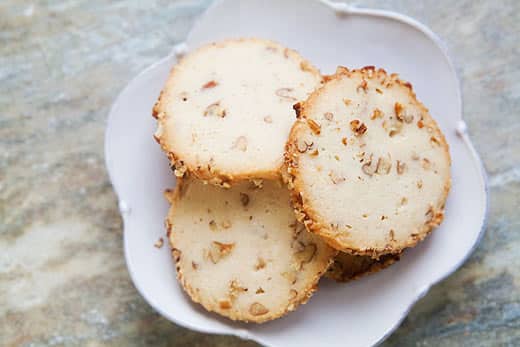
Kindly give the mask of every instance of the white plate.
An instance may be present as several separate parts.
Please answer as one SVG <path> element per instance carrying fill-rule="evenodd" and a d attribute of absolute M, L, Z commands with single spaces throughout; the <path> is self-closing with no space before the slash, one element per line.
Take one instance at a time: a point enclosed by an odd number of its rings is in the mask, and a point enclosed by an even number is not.
<path fill-rule="evenodd" d="M 117 193 L 124 222 L 124 245 L 128 269 L 138 290 L 155 309 L 172 321 L 187 328 L 204 332 L 235 335 L 272 346 L 304 346 L 327 345 L 370 346 L 378 343 L 396 329 L 411 307 L 433 285 L 457 269 L 471 253 L 481 237 L 486 214 L 487 200 L 485 174 L 480 161 L 469 140 L 461 117 L 462 109 L 459 84 L 453 67 L 439 39 L 428 29 L 416 21 L 398 14 L 385 11 L 355 9 L 342 4 L 305 0 L 250 0 L 241 2 L 225 0 L 215 2 L 194 26 L 185 44 L 177 46 L 173 54 L 156 63 L 137 76 L 118 97 L 110 113 L 106 135 L 106 162 L 113 185 Z M 163 190 L 175 184 L 165 157 L 152 137 L 156 124 L 151 115 L 151 109 L 178 54 L 207 42 L 228 38 L 249 36 L 270 38 L 297 50 L 326 73 L 332 73 L 339 64 L 349 67 L 372 65 L 383 67 L 390 72 L 399 72 L 403 79 L 411 82 L 418 96 L 430 110 L 445 134 L 450 145 L 453 185 L 447 204 L 445 221 L 427 240 L 408 252 L 399 263 L 382 272 L 345 285 L 322 280 L 319 290 L 309 302 L 284 318 L 261 325 L 233 323 L 206 312 L 197 305 L 192 304 L 177 283 L 168 247 L 159 250 L 152 246 L 159 237 L 165 237 L 163 221 L 169 208 L 162 195 Z"/>

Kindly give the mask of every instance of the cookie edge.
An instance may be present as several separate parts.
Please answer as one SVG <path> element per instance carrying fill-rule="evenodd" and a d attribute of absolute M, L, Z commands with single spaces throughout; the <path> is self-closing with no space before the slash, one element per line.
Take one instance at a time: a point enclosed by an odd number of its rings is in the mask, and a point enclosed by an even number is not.
<path fill-rule="evenodd" d="M 343 272 L 339 275 L 335 275 L 334 273 L 325 273 L 324 277 L 334 280 L 340 283 L 346 283 L 352 281 L 357 280 L 361 278 L 378 272 L 385 269 L 399 261 L 402 254 L 400 253 L 398 254 L 389 254 L 383 255 L 365 270 L 357 273 L 352 276 L 345 276 Z M 333 268 L 334 264 L 333 262 L 329 268 L 329 270 Z"/>

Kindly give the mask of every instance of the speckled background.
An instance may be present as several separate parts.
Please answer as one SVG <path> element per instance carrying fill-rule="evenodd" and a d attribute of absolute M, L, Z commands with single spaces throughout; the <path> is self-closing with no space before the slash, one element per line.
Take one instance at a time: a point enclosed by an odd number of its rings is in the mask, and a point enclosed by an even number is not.
<path fill-rule="evenodd" d="M 103 134 L 109 107 L 120 90 L 140 70 L 169 53 L 174 44 L 183 40 L 194 20 L 210 1 L 102 1 L 98 0 L 36 1 L 2 0 L 0 7 L 0 346 L 246 346 L 255 344 L 234 338 L 199 334 L 171 324 L 153 311 L 136 292 L 127 273 L 122 252 L 122 226 L 113 192 L 104 167 Z M 471 135 L 488 171 L 490 190 L 490 211 L 487 232 L 479 248 L 459 271 L 434 288 L 415 307 L 399 329 L 382 345 L 390 346 L 520 346 L 520 118 L 520 1 L 437 1 L 393 0 L 389 1 L 356 1 L 358 5 L 391 9 L 413 16 L 428 25 L 446 41 L 462 81 L 465 119 Z"/>

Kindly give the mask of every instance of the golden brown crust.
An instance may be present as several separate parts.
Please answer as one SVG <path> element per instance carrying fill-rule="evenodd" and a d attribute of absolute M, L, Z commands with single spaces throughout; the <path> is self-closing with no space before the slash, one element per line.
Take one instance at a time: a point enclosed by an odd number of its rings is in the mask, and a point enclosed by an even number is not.
<path fill-rule="evenodd" d="M 165 90 L 162 90 L 152 110 L 152 116 L 157 119 L 158 125 L 157 131 L 154 135 L 154 139 L 156 140 L 168 157 L 176 176 L 182 178 L 185 174 L 189 174 L 207 183 L 225 188 L 229 188 L 231 184 L 245 180 L 264 179 L 279 179 L 283 161 L 280 157 L 280 165 L 272 170 L 260 170 L 258 169 L 240 173 L 232 173 L 223 171 L 214 165 L 195 165 L 182 159 L 182 157 L 175 149 L 168 146 L 167 133 L 163 130 L 166 124 L 165 101 L 164 99 L 166 95 Z M 225 40 L 200 47 L 192 53 L 194 53 L 206 50 L 210 47 L 224 47 L 231 43 L 250 41 L 260 42 L 266 45 L 272 45 L 276 47 L 283 47 L 277 43 L 269 40 L 254 38 L 239 38 Z M 283 52 L 285 56 L 302 61 L 300 65 L 301 69 L 321 77 L 319 70 L 306 60 L 301 57 L 297 51 L 288 48 L 284 48 Z M 190 57 L 184 56 L 172 69 L 170 73 L 169 79 L 173 78 L 182 62 Z"/>
<path fill-rule="evenodd" d="M 306 120 L 309 106 L 321 95 L 328 82 L 341 79 L 345 76 L 350 78 L 355 75 L 360 75 L 364 79 L 376 79 L 389 89 L 396 85 L 406 88 L 410 96 L 422 110 L 425 117 L 421 126 L 427 126 L 431 128 L 444 151 L 450 166 L 451 160 L 449 152 L 449 146 L 443 134 L 434 120 L 429 114 L 428 110 L 417 98 L 410 83 L 400 80 L 397 74 L 389 74 L 383 69 L 377 69 L 372 66 L 351 70 L 345 67 L 339 66 L 334 75 L 324 77 L 324 84 L 313 92 L 306 101 L 298 103 L 296 107 L 298 114 L 298 119 L 292 127 L 285 149 L 284 160 L 284 165 L 282 169 L 282 178 L 289 188 L 297 219 L 306 226 L 308 230 L 322 236 L 329 245 L 340 251 L 354 255 L 363 256 L 369 256 L 376 259 L 387 254 L 399 254 L 405 249 L 414 246 L 428 236 L 434 228 L 440 225 L 444 216 L 444 207 L 451 185 L 451 178 L 444 184 L 442 197 L 438 206 L 433 206 L 430 220 L 416 231 L 412 232 L 407 241 L 400 243 L 390 243 L 380 248 L 359 248 L 345 239 L 338 239 L 337 234 L 313 207 L 310 201 L 303 201 L 302 196 L 308 196 L 304 184 L 298 179 L 299 171 L 298 162 L 300 153 L 297 147 L 297 142 L 300 132 L 304 131 L 308 124 Z"/>
<path fill-rule="evenodd" d="M 218 302 L 205 300 L 200 295 L 198 291 L 191 287 L 189 283 L 184 277 L 180 263 L 182 252 L 176 247 L 175 234 L 173 231 L 175 227 L 174 223 L 170 220 L 170 214 L 183 196 L 190 181 L 185 178 L 178 178 L 175 190 L 166 190 L 164 194 L 166 199 L 171 205 L 170 211 L 165 223 L 169 242 L 172 252 L 172 257 L 176 265 L 177 277 L 183 288 L 193 301 L 203 306 L 206 310 L 220 314 L 235 321 L 240 321 L 258 323 L 263 323 L 281 317 L 297 308 L 298 306 L 306 303 L 317 289 L 319 280 L 326 272 L 332 263 L 338 252 L 329 247 L 330 254 L 328 255 L 329 260 L 315 276 L 309 282 L 305 290 L 295 295 L 285 308 L 284 307 L 277 311 L 257 316 L 245 313 L 239 314 L 223 310 Z"/>
<path fill-rule="evenodd" d="M 341 251 L 336 257 L 324 276 L 335 280 L 338 282 L 347 282 L 358 279 L 364 276 L 377 272 L 386 268 L 400 260 L 400 254 L 390 254 L 381 256 L 379 259 L 375 259 L 368 256 L 355 256 Z"/>

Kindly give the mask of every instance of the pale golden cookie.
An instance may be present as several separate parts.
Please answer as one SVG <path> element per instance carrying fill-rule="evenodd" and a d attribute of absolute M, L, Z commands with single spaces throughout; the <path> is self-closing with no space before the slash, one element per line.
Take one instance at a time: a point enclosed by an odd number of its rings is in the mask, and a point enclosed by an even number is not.
<path fill-rule="evenodd" d="M 424 106 L 417 99 L 410 84 L 402 81 L 395 74 L 389 75 L 383 70 L 367 67 L 360 70 L 341 68 L 305 101 L 295 107 L 299 114 L 299 119 L 292 129 L 286 148 L 286 168 L 285 179 L 288 183 L 299 220 L 305 223 L 309 230 L 323 237 L 336 249 L 356 255 L 368 255 L 376 258 L 384 254 L 401 252 L 404 248 L 414 246 L 442 221 L 445 202 L 450 188 L 450 158 L 448 146 L 441 131 Z"/>
<path fill-rule="evenodd" d="M 203 46 L 184 57 L 173 69 L 153 110 L 153 114 L 158 120 L 158 127 L 154 137 L 168 155 L 178 177 L 183 176 L 187 172 L 198 178 L 213 184 L 229 187 L 233 182 L 246 179 L 279 178 L 279 170 L 283 162 L 284 146 L 295 117 L 293 104 L 306 98 L 321 82 L 320 72 L 297 53 L 274 42 L 258 39 L 241 39 L 224 41 Z"/>
<path fill-rule="evenodd" d="M 176 264 L 178 279 L 191 299 L 209 310 L 231 319 L 260 323 L 280 317 L 308 300 L 317 287 L 318 280 L 327 269 L 337 252 L 318 236 L 306 231 L 303 225 L 296 222 L 290 202 L 289 192 L 280 182 L 266 181 L 261 188 L 247 182 L 238 183 L 229 189 L 222 189 L 188 177 L 179 181 L 175 192 L 167 192 L 167 197 L 172 204 L 167 221 L 169 239 Z"/>

